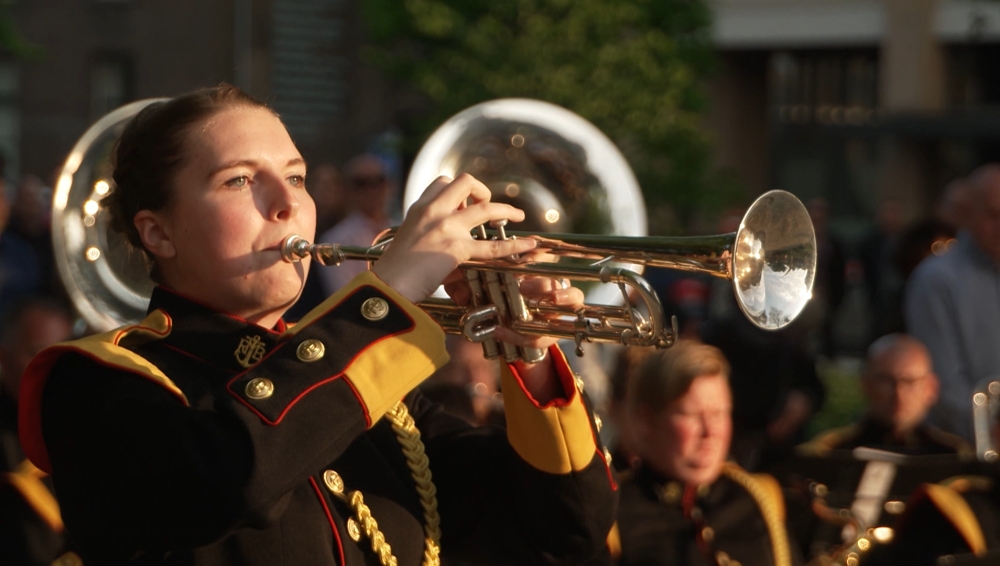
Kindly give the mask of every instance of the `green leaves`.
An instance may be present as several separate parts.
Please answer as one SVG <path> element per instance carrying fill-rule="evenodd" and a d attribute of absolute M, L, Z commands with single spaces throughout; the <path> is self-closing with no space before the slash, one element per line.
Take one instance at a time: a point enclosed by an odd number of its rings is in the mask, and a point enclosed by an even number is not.
<path fill-rule="evenodd" d="M 709 33 L 710 11 L 700 0 L 508 0 L 504 2 L 473 0 L 363 0 L 374 47 L 365 57 L 419 90 L 432 102 L 426 119 L 409 127 L 422 138 L 453 114 L 476 103 L 502 97 L 531 97 L 559 104 L 587 118 L 619 144 L 638 176 L 650 206 L 668 205 L 686 214 L 719 203 L 719 194 L 708 195 L 733 184 L 712 181 L 709 140 L 701 127 L 701 116 L 706 106 L 705 81 L 715 67 Z"/>

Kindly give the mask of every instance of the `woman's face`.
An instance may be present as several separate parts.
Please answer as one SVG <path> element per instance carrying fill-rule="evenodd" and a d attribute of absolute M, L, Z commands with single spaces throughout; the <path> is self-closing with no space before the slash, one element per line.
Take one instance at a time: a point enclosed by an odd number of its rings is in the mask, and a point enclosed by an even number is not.
<path fill-rule="evenodd" d="M 732 431 L 731 417 L 732 403 L 728 382 L 723 375 L 697 376 L 686 393 L 655 414 L 645 416 L 640 424 L 643 436 L 642 457 L 653 469 L 676 480 L 695 485 L 710 484 L 718 478 L 728 453 Z"/>
<path fill-rule="evenodd" d="M 315 234 L 315 205 L 305 189 L 306 165 L 280 120 L 267 109 L 242 106 L 223 110 L 189 131 L 184 161 L 172 184 L 172 203 L 163 210 L 152 213 L 160 222 L 167 244 L 154 252 L 165 283 L 177 291 L 215 308 L 268 327 L 273 326 L 288 307 L 298 298 L 309 263 L 285 263 L 280 256 L 280 244 L 287 235 L 296 234 L 311 240 Z"/>

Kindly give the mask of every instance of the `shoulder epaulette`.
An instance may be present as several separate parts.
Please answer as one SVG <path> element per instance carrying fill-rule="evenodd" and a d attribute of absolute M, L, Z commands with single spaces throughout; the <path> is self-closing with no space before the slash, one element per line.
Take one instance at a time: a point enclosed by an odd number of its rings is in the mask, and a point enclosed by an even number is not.
<path fill-rule="evenodd" d="M 936 427 L 931 426 L 927 426 L 924 430 L 928 437 L 934 441 L 944 446 L 954 449 L 957 455 L 963 458 L 972 458 L 975 454 L 974 448 L 966 441 L 961 437 L 944 431 Z"/>
<path fill-rule="evenodd" d="M 5 481 L 20 493 L 22 497 L 41 519 L 50 527 L 53 532 L 61 533 L 64 527 L 58 502 L 48 488 L 41 480 L 47 475 L 29 461 L 25 460 L 14 472 L 3 473 L 2 477 Z"/>
<path fill-rule="evenodd" d="M 737 465 L 728 461 L 723 468 L 723 475 L 744 488 L 757 504 L 766 525 L 772 545 L 772 550 L 775 566 L 791 566 L 791 553 L 786 529 L 784 524 L 785 506 L 780 486 L 774 478 L 766 474 L 750 474 Z"/>
<path fill-rule="evenodd" d="M 971 508 L 960 493 L 973 489 L 973 483 L 967 478 L 955 478 L 949 486 L 937 484 L 925 484 L 923 490 L 934 505 L 964 539 L 973 553 L 978 554 L 985 552 L 987 548 L 984 534 L 978 520 Z"/>
<path fill-rule="evenodd" d="M 859 425 L 857 423 L 828 430 L 819 434 L 811 440 L 797 447 L 796 451 L 801 454 L 815 456 L 822 456 L 840 447 L 858 434 L 860 429 Z"/>
<path fill-rule="evenodd" d="M 106 366 L 126 371 L 146 379 L 164 388 L 186 406 L 189 402 L 183 392 L 155 365 L 124 346 L 133 346 L 168 336 L 172 325 L 170 317 L 157 309 L 138 324 L 49 347 L 33 358 L 23 375 L 20 396 L 19 429 L 23 449 L 29 459 L 43 471 L 50 472 L 51 467 L 41 430 L 41 409 L 44 387 L 49 374 L 57 361 L 67 354 L 73 353 L 82 355 Z"/>

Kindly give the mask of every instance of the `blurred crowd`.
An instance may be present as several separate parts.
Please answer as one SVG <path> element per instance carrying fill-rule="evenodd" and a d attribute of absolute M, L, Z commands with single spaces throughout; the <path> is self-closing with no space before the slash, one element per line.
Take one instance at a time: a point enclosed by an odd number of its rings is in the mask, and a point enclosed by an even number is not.
<path fill-rule="evenodd" d="M 963 532 L 927 550 L 919 545 L 926 520 L 940 533 L 949 524 L 930 485 L 970 469 L 983 430 L 973 426 L 972 399 L 982 381 L 1000 372 L 1000 165 L 988 165 L 948 185 L 930 217 L 904 223 L 902 203 L 890 199 L 880 202 L 870 234 L 849 247 L 831 231 L 828 204 L 819 198 L 806 203 L 816 234 L 818 257 L 813 298 L 797 321 L 777 332 L 758 329 L 744 317 L 727 280 L 669 270 L 649 270 L 646 274 L 669 314 L 677 317 L 681 342 L 664 352 L 585 344 L 586 356 L 569 360 L 581 375 L 581 387 L 602 417 L 598 432 L 613 449 L 608 461 L 619 473 L 622 506 L 602 564 L 789 564 L 861 557 L 876 563 L 932 563 L 936 556 L 996 547 L 1000 533 L 988 531 L 973 543 Z M 43 474 L 26 462 L 18 444 L 16 410 L 19 377 L 28 360 L 44 347 L 85 332 L 65 299 L 54 263 L 49 233 L 52 192 L 40 178 L 28 175 L 5 181 L 0 194 L 0 468 L 0 564 L 50 564 L 63 545 L 57 504 Z M 307 185 L 318 210 L 317 241 L 366 246 L 395 222 L 390 206 L 400 198 L 398 182 L 377 155 L 359 155 L 340 167 L 327 163 L 311 167 Z M 504 427 L 498 369 L 478 345 L 454 336 L 447 338 L 452 361 L 422 386 L 426 395 L 460 417 L 479 425 Z M 828 397 L 820 364 L 846 355 L 864 358 L 859 379 L 866 405 L 854 421 L 809 439 L 808 426 Z M 298 304 L 287 315 L 293 322 L 366 268 L 360 261 L 334 267 L 315 266 Z M 849 287 L 863 287 L 867 326 L 853 328 L 855 346 L 845 346 L 836 329 Z M 854 496 L 872 462 L 891 462 L 896 477 L 874 491 L 875 506 Z M 985 506 L 1000 509 L 993 485 L 948 485 L 949 493 L 966 500 L 981 492 Z M 718 234 L 737 230 L 744 211 L 733 209 L 719 215 Z M 881 548 L 866 555 L 860 539 Z M 871 529 L 896 528 L 894 536 Z M 905 514 L 908 504 L 922 512 Z M 895 528 L 904 515 L 913 520 Z M 562 348 L 572 357 L 574 344 Z"/>

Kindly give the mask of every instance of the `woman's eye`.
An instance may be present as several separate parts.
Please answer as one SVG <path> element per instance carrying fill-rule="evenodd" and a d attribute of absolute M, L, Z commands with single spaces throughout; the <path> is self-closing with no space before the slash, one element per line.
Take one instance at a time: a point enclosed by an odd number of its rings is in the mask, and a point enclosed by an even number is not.
<path fill-rule="evenodd" d="M 291 185 L 297 187 L 303 187 L 305 184 L 305 177 L 301 175 L 294 175 L 290 177 L 289 176 L 288 180 Z"/>
<path fill-rule="evenodd" d="M 249 178 L 246 176 L 240 176 L 229 180 L 224 184 L 229 187 L 238 188 L 246 186 L 249 182 Z"/>

